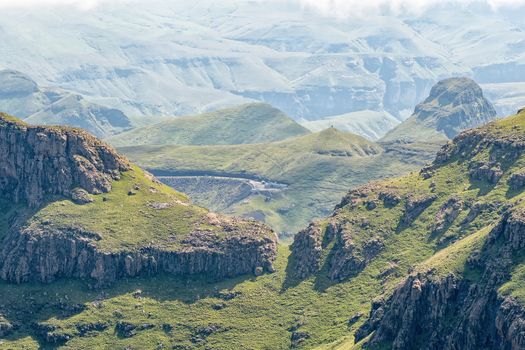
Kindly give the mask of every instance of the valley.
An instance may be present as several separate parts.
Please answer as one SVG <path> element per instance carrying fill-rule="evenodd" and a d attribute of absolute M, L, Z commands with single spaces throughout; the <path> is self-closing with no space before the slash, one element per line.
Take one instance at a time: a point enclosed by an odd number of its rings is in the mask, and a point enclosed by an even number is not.
<path fill-rule="evenodd" d="M 228 214 L 254 218 L 268 224 L 279 233 L 282 239 L 288 239 L 313 219 L 328 215 L 348 189 L 376 180 L 400 175 L 417 170 L 432 159 L 437 151 L 461 130 L 479 125 L 497 117 L 494 108 L 474 81 L 464 78 L 452 78 L 440 82 L 433 87 L 429 96 L 415 108 L 414 114 L 375 142 L 331 126 L 319 132 L 309 132 L 277 109 L 264 104 L 250 104 L 199 116 L 193 116 L 136 129 L 108 139 L 121 152 L 141 166 L 158 175 L 165 173 L 215 175 L 231 174 L 238 177 L 258 179 L 287 185 L 281 191 L 253 193 L 248 197 L 248 189 L 231 183 L 202 181 L 199 177 L 176 187 L 186 193 L 198 204 Z M 285 134 L 281 140 L 247 143 L 244 138 L 251 133 L 259 133 L 259 140 L 270 133 L 276 137 Z M 183 134 L 185 142 L 171 144 L 161 135 L 168 130 L 172 130 L 173 139 Z M 233 134 L 222 132 L 215 125 L 221 123 L 228 125 Z M 223 135 L 219 140 L 207 136 L 210 130 L 217 130 L 216 135 Z M 277 125 L 283 125 L 278 134 L 274 132 Z M 243 131 L 248 127 L 250 132 Z"/>
<path fill-rule="evenodd" d="M 225 210 L 236 203 L 243 201 L 247 201 L 250 196 L 255 196 L 260 195 L 266 198 L 270 198 L 278 196 L 288 186 L 285 184 L 256 180 L 248 178 L 236 177 L 236 174 L 221 174 L 224 176 L 217 176 L 211 173 L 200 173 L 193 175 L 156 175 L 165 173 L 152 170 L 152 173 L 162 182 L 183 193 L 191 193 L 193 202 L 216 211 Z M 259 217 L 253 217 L 257 214 L 253 212 L 250 216 L 260 221 L 264 221 L 264 213 Z"/>
<path fill-rule="evenodd" d="M 0 341 L 0 350 L 291 350 L 525 350 L 525 23 L 525 0 L 422 1 L 294 0 L 194 0 L 0 0 Z"/>
<path fill-rule="evenodd" d="M 256 277 L 244 276 L 218 281 L 212 275 L 180 276 L 162 273 L 152 276 L 124 277 L 102 290 L 89 290 L 82 280 L 57 280 L 48 284 L 26 283 L 19 285 L 2 283 L 2 343 L 12 348 L 60 347 L 77 349 L 110 346 L 157 348 L 209 348 L 226 349 L 231 347 L 283 349 L 288 348 L 351 349 L 392 347 L 398 349 L 416 343 L 427 333 L 402 333 L 389 318 L 404 310 L 414 310 L 425 305 L 448 310 L 444 300 L 440 299 L 418 304 L 427 294 L 426 290 L 443 279 L 457 281 L 443 286 L 480 291 L 486 290 L 490 298 L 482 299 L 474 293 L 465 300 L 488 300 L 485 307 L 495 310 L 512 305 L 513 313 L 505 313 L 503 327 L 486 341 L 504 346 L 510 341 L 521 341 L 517 335 L 524 300 L 520 281 L 522 238 L 520 210 L 523 202 L 523 161 L 522 140 L 525 128 L 525 113 L 461 133 L 453 142 L 443 147 L 431 165 L 403 177 L 373 182 L 350 191 L 331 215 L 310 225 L 298 233 L 290 247 L 279 245 L 271 273 Z M 448 328 L 435 313 L 423 312 L 408 313 L 407 328 L 423 316 L 435 327 Z M 450 315 L 452 324 L 462 325 L 462 315 L 469 315 L 469 301 L 465 301 L 466 313 Z M 407 284 L 415 291 L 412 298 L 402 297 Z M 480 327 L 493 327 L 494 318 L 478 323 Z M 475 347 L 482 338 L 469 339 L 466 347 Z M 430 336 L 430 340 L 438 342 L 444 331 Z M 55 226 L 60 216 L 49 216 L 50 224 Z M 505 254 L 508 258 L 502 260 L 494 259 L 494 254 Z M 412 300 L 415 304 L 400 308 L 395 306 Z M 460 336 L 450 339 L 464 345 Z M 496 153 L 505 163 L 492 159 Z M 118 196 L 119 179 L 114 190 Z M 75 208 L 66 201 L 65 208 Z M 94 204 L 85 204 L 86 211 Z"/>

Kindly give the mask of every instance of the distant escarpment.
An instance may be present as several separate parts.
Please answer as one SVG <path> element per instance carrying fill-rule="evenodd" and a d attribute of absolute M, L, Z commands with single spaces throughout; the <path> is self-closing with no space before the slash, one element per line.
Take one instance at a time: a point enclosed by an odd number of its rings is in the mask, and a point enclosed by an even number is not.
<path fill-rule="evenodd" d="M 108 136 L 128 130 L 132 127 L 131 121 L 122 111 L 95 103 L 80 95 L 66 91 L 62 89 L 44 88 L 40 86 L 28 76 L 21 72 L 9 69 L 0 70 L 0 110 L 9 114 L 14 115 L 31 124 L 58 125 L 65 125 L 84 129 L 98 137 Z"/>
<path fill-rule="evenodd" d="M 272 264 L 276 254 L 276 236 L 270 228 L 253 221 L 224 217 L 192 205 L 185 196 L 160 183 L 157 179 L 128 162 L 107 145 L 81 130 L 67 128 L 31 126 L 6 115 L 0 115 L 0 122 L 0 278 L 10 282 L 49 282 L 62 277 L 86 278 L 92 280 L 95 286 L 106 286 L 120 278 L 155 274 L 163 272 L 178 275 L 204 274 L 215 280 L 245 274 L 260 274 L 274 270 Z"/>
<path fill-rule="evenodd" d="M 112 180 L 120 178 L 120 173 L 129 169 L 129 165 L 127 161 L 115 153 L 110 147 L 83 131 L 71 128 L 31 126 L 6 115 L 0 114 L 0 197 L 17 202 L 25 201 L 31 208 L 42 204 L 45 197 L 49 195 L 58 195 L 69 196 L 75 187 L 81 187 L 93 195 L 110 191 Z"/>

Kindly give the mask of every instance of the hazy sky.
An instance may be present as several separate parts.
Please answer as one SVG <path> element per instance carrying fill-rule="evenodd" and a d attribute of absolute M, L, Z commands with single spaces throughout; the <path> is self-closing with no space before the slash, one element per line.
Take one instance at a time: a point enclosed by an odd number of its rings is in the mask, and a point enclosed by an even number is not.
<path fill-rule="evenodd" d="M 316 9 L 323 13 L 328 15 L 345 16 L 356 13 L 384 11 L 403 12 L 419 12 L 424 10 L 433 5 L 446 3 L 459 4 L 484 3 L 489 5 L 495 9 L 505 6 L 525 5 L 525 0 L 258 0 L 263 2 L 280 1 L 288 1 L 297 2 L 305 6 Z M 83 9 L 90 9 L 107 2 L 129 1 L 131 0 L 0 0 L 0 8 L 17 7 L 54 6 L 59 5 L 64 6 L 74 6 Z M 184 1 L 192 1 L 190 0 L 181 0 Z M 169 2 L 173 0 L 165 0 Z"/>
<path fill-rule="evenodd" d="M 420 12 L 432 6 L 447 3 L 451 4 L 464 5 L 478 3 L 487 4 L 495 10 L 502 7 L 509 6 L 514 6 L 525 5 L 525 0 L 297 0 L 305 5 L 315 8 L 325 13 L 340 16 L 348 15 L 352 13 L 375 12 L 388 10 L 394 12 Z"/>

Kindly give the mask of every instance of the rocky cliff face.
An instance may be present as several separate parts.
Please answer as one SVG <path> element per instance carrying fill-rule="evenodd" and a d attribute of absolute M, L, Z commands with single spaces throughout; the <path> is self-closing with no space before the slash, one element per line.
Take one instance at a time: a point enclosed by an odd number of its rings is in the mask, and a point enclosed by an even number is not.
<path fill-rule="evenodd" d="M 276 238 L 271 235 L 258 236 L 255 232 L 268 229 L 261 224 L 253 222 L 251 227 L 240 230 L 237 226 L 240 222 L 222 223 L 229 234 L 225 240 L 219 240 L 211 235 L 201 232 L 192 232 L 177 249 L 169 249 L 152 246 L 146 246 L 135 249 L 121 249 L 112 252 L 100 251 L 95 243 L 102 238 L 96 232 L 89 232 L 77 227 L 66 227 L 59 229 L 43 226 L 31 226 L 13 230 L 5 237 L 3 247 L 0 253 L 0 278 L 7 281 L 18 283 L 31 281 L 49 283 L 60 277 L 86 278 L 93 280 L 96 287 L 102 287 L 112 284 L 119 278 L 143 275 L 154 275 L 162 272 L 177 275 L 204 274 L 214 279 L 220 279 L 245 274 L 260 274 L 273 271 L 272 263 L 275 258 L 277 246 Z"/>
<path fill-rule="evenodd" d="M 163 272 L 178 275 L 205 274 L 215 280 L 245 274 L 260 274 L 273 271 L 272 263 L 276 256 L 277 237 L 268 227 L 253 221 L 222 217 L 192 205 L 180 194 L 166 187 L 150 175 L 131 165 L 106 144 L 78 129 L 32 126 L 6 115 L 0 115 L 0 200 L 18 203 L 21 208 L 20 213 L 12 213 L 0 218 L 9 224 L 5 232 L 0 231 L 0 278 L 10 282 L 50 282 L 58 278 L 69 277 L 91 279 L 96 287 L 106 286 L 120 278 L 155 274 Z M 126 215 L 142 216 L 130 232 L 126 222 L 109 230 L 103 225 L 93 226 L 105 210 L 117 211 L 109 217 L 108 225 Z M 120 229 L 142 239 L 102 244 Z M 57 200 L 72 200 L 51 210 L 46 209 Z M 118 193 L 114 188 L 116 181 L 121 183 Z M 68 221 L 72 214 L 76 219 Z M 69 211 L 61 212 L 67 206 Z M 180 222 L 187 223 L 182 228 Z"/>
<path fill-rule="evenodd" d="M 47 128 L 28 125 L 0 113 L 0 196 L 15 202 L 24 202 L 33 207 L 41 205 L 47 195 L 58 195 L 69 196 L 75 187 L 80 187 L 93 194 L 111 191 L 111 181 L 119 178 L 121 172 L 127 170 L 129 166 L 126 160 L 118 155 L 108 146 L 81 130 L 65 128 Z"/>
<path fill-rule="evenodd" d="M 467 268 L 477 271 L 481 276 L 479 280 L 468 279 L 463 276 L 450 275 L 443 277 L 436 274 L 432 270 L 412 275 L 403 282 L 388 300 L 375 305 L 368 320 L 358 333 L 358 340 L 374 332 L 367 347 L 372 348 L 383 343 L 391 344 L 394 349 L 525 349 L 525 307 L 512 297 L 503 297 L 498 294 L 498 287 L 509 279 L 514 257 L 525 247 L 525 212 L 515 211 L 504 218 L 491 232 L 482 250 L 469 258 Z"/>
<path fill-rule="evenodd" d="M 496 112 L 493 106 L 483 95 L 482 88 L 472 80 L 467 78 L 451 78 L 440 81 L 433 86 L 427 99 L 415 107 L 414 116 L 419 120 L 424 122 L 428 125 L 434 126 L 436 130 L 442 132 L 449 138 L 453 138 L 464 129 L 476 127 L 490 121 L 496 117 Z"/>
<path fill-rule="evenodd" d="M 292 247 L 292 256 L 294 263 L 295 276 L 299 278 L 305 278 L 318 272 L 322 268 L 321 264 L 322 256 L 326 255 L 325 262 L 329 279 L 333 281 L 341 281 L 353 276 L 363 270 L 371 260 L 383 250 L 385 237 L 395 231 L 396 226 L 388 222 L 378 224 L 358 214 L 351 217 L 339 217 L 340 210 L 347 206 L 355 208 L 363 207 L 366 212 L 372 213 L 380 204 L 392 207 L 396 207 L 402 200 L 408 206 L 404 210 L 407 216 L 417 218 L 416 208 L 408 207 L 412 197 L 406 196 L 402 198 L 394 190 L 374 184 L 369 184 L 350 191 L 342 200 L 327 223 L 316 222 L 311 224 L 307 228 L 296 235 Z"/>

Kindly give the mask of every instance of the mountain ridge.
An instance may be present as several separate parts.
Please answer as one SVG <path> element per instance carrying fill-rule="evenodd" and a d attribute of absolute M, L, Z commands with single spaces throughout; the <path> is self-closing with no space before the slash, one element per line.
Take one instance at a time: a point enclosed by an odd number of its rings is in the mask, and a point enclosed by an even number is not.
<path fill-rule="evenodd" d="M 132 127 L 130 119 L 120 110 L 104 106 L 87 100 L 84 96 L 58 89 L 42 88 L 28 76 L 18 71 L 7 69 L 0 71 L 0 110 L 17 116 L 32 124 L 65 125 L 76 127 L 82 127 L 96 136 L 100 137 L 124 131 Z"/>
<path fill-rule="evenodd" d="M 267 104 L 261 103 L 250 103 L 231 108 L 223 109 L 194 116 L 175 117 L 171 120 L 129 131 L 107 139 L 111 143 L 116 146 L 139 145 L 209 145 L 232 144 L 248 144 L 277 141 L 290 137 L 308 134 L 308 130 L 298 124 L 279 110 Z"/>

